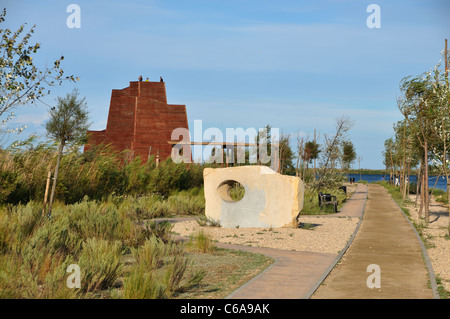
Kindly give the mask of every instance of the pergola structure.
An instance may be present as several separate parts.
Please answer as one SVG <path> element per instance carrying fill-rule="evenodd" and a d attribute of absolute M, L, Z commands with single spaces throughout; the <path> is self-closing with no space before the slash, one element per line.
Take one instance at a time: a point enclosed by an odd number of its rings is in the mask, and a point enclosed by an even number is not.
<path fill-rule="evenodd" d="M 234 142 L 198 142 L 190 141 L 192 142 L 175 141 L 172 140 L 167 142 L 172 146 L 172 148 L 176 145 L 182 145 L 180 146 L 186 145 L 193 146 L 197 145 L 204 146 L 218 146 L 222 147 L 223 153 L 226 154 L 226 166 L 227 168 L 229 163 L 228 159 L 229 157 L 228 150 L 229 148 L 233 149 L 240 146 L 243 147 L 257 147 L 260 145 L 256 143 Z M 223 167 L 223 163 L 221 163 L 222 165 L 221 166 Z"/>

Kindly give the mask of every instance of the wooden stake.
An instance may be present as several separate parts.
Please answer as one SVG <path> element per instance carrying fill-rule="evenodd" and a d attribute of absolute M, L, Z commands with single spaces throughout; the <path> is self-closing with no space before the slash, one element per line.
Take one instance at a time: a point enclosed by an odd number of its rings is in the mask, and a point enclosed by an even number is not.
<path fill-rule="evenodd" d="M 50 184 L 51 176 L 51 172 L 49 169 L 48 173 L 46 185 L 44 199 L 43 207 L 42 211 L 42 215 L 45 216 L 46 206 L 47 206 L 48 192 Z"/>
<path fill-rule="evenodd" d="M 157 150 L 156 163 L 156 167 L 160 166 L 159 165 L 159 150 Z"/>

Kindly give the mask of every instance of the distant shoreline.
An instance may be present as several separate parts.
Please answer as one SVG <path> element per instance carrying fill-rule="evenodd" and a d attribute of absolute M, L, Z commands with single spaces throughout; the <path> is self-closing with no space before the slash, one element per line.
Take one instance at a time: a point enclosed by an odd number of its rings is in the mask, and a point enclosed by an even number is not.
<path fill-rule="evenodd" d="M 390 173 L 391 172 L 387 170 L 365 169 L 357 170 L 359 169 L 351 169 L 346 172 L 346 174 L 358 174 L 377 175 L 389 175 Z M 413 170 L 411 170 L 409 175 L 417 175 L 417 170 L 415 169 Z M 429 176 L 438 176 L 439 174 L 429 172 Z M 441 176 L 443 176 L 442 173 Z"/>

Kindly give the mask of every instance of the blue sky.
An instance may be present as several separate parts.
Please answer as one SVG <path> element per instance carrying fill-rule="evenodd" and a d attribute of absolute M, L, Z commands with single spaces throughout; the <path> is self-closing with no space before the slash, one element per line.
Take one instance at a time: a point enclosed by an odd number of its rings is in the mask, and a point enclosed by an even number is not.
<path fill-rule="evenodd" d="M 105 129 L 112 89 L 122 89 L 141 74 L 154 82 L 164 77 L 169 104 L 186 104 L 191 132 L 195 120 L 203 120 L 203 129 L 216 126 L 224 131 L 228 127 L 259 128 L 269 124 L 291 135 L 294 145 L 298 131 L 302 136 L 312 138 L 315 130 L 322 135 L 333 133 L 336 118 L 346 115 L 355 122 L 349 134 L 358 155 L 362 157 L 361 168 L 383 168 L 382 152 L 384 141 L 393 135 L 392 124 L 402 118 L 396 106 L 399 82 L 403 77 L 428 71 L 440 60 L 445 38 L 450 38 L 450 0 L 366 1 L 355 0 L 267 1 L 235 0 L 219 1 L 76 1 L 46 1 L 2 0 L 0 5 L 7 8 L 7 27 L 15 29 L 22 23 L 37 26 L 31 42 L 41 42 L 41 49 L 35 59 L 42 66 L 49 64 L 61 55 L 65 56 L 63 67 L 66 73 L 78 76 L 80 80 L 76 85 L 68 84 L 52 90 L 52 94 L 43 100 L 48 104 L 55 104 L 56 97 L 70 92 L 76 86 L 87 101 L 91 113 L 92 129 Z M 13 125 L 28 125 L 22 139 L 28 134 L 45 135 L 44 123 L 48 117 L 47 105 L 18 107 Z M 81 29 L 71 29 L 66 26 L 67 6 L 73 2 L 81 7 Z M 381 29 L 368 29 L 366 7 L 373 2 L 381 7 Z"/>

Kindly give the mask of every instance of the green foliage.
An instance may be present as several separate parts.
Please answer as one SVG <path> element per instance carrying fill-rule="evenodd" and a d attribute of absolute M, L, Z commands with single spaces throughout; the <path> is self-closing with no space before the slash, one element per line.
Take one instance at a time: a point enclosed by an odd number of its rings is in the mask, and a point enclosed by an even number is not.
<path fill-rule="evenodd" d="M 125 279 L 123 290 L 123 297 L 129 299 L 154 299 L 171 298 L 174 293 L 183 291 L 195 285 L 199 284 L 205 274 L 202 270 L 194 273 L 188 274 L 189 263 L 188 259 L 184 257 L 183 245 L 172 243 L 168 245 L 155 236 L 151 236 L 142 246 L 132 252 L 136 262 L 129 274 Z"/>
<path fill-rule="evenodd" d="M 64 76 L 64 72 L 61 67 L 61 61 L 65 58 L 62 56 L 53 62 L 53 66 L 43 69 L 39 69 L 34 63 L 33 57 L 40 48 L 40 43 L 33 44 L 29 44 L 30 38 L 34 32 L 35 26 L 32 27 L 29 32 L 24 35 L 25 26 L 23 23 L 15 32 L 7 28 L 0 28 L 0 117 L 8 110 L 13 107 L 23 104 L 32 104 L 40 98 L 50 93 L 49 88 L 56 85 L 61 85 L 63 81 L 68 81 L 76 82 L 73 76 Z M 6 9 L 0 14 L 0 24 L 4 24 L 6 19 Z"/>
<path fill-rule="evenodd" d="M 150 285 L 151 296 L 162 298 L 170 298 L 174 293 L 186 289 L 197 280 L 201 280 L 201 274 L 189 272 L 189 263 L 183 256 L 185 247 L 171 240 L 171 224 L 167 222 L 148 222 L 147 227 L 143 227 L 142 221 L 136 211 L 144 209 L 145 203 L 168 202 L 161 197 L 152 198 L 149 201 L 110 196 L 107 201 L 90 201 L 86 198 L 81 202 L 70 205 L 55 205 L 51 221 L 43 217 L 41 204 L 31 200 L 26 204 L 0 206 L 0 298 L 90 298 L 110 289 L 119 282 L 122 275 L 127 286 L 135 280 L 135 285 Z M 66 284 L 68 274 L 66 270 L 70 264 L 78 264 L 81 271 L 81 289 L 69 289 Z M 135 257 L 137 266 L 130 273 L 126 272 L 123 257 L 125 252 L 131 252 Z M 199 196 L 204 196 L 200 191 L 191 191 Z M 145 274 L 151 270 L 157 272 L 150 276 Z"/>
<path fill-rule="evenodd" d="M 234 184 L 229 187 L 229 191 L 230 197 L 233 201 L 238 201 L 242 199 L 244 197 L 245 193 L 245 189 L 240 183 L 236 182 Z"/>
<path fill-rule="evenodd" d="M 305 143 L 303 154 L 303 159 L 309 163 L 311 163 L 312 160 L 319 158 L 319 155 L 321 151 L 320 149 L 320 145 L 317 142 L 313 141 L 309 141 Z"/>
<path fill-rule="evenodd" d="M 73 92 L 62 98 L 58 97 L 57 102 L 57 106 L 50 108 L 49 112 L 50 118 L 45 125 L 48 135 L 55 140 L 62 143 L 80 142 L 85 138 L 86 132 L 89 127 L 88 118 L 88 112 L 87 105 L 85 101 L 85 98 L 81 99 L 78 98 L 78 91 L 74 90 Z"/>
<path fill-rule="evenodd" d="M 396 202 L 400 204 L 403 204 L 403 198 L 398 187 L 396 187 L 386 181 L 380 181 L 382 182 L 377 182 L 386 188 Z"/>
<path fill-rule="evenodd" d="M 214 251 L 216 248 L 213 241 L 211 236 L 206 234 L 203 230 L 201 230 L 191 236 L 187 246 L 190 250 L 199 252 L 204 253 L 208 253 Z"/>
<path fill-rule="evenodd" d="M 340 186 L 345 179 L 341 173 L 337 168 L 339 161 L 342 160 L 342 145 L 350 145 L 351 143 L 347 138 L 347 134 L 354 122 L 349 118 L 345 116 L 343 116 L 336 120 L 336 130 L 333 136 L 324 135 L 325 144 L 321 153 L 320 166 L 316 171 L 316 175 L 314 179 L 309 185 L 316 190 L 320 190 L 326 188 L 336 188 Z"/>
<path fill-rule="evenodd" d="M 165 287 L 162 282 L 158 280 L 153 272 L 146 271 L 145 266 L 137 266 L 139 267 L 134 267 L 130 273 L 127 277 L 124 282 L 123 293 L 123 298 L 128 299 L 161 299 L 165 297 Z"/>
<path fill-rule="evenodd" d="M 439 189 L 435 189 L 430 192 L 435 196 L 436 201 L 444 204 L 448 204 L 449 203 L 448 198 L 448 194 L 446 191 Z"/>
<path fill-rule="evenodd" d="M 348 169 L 349 169 L 351 164 L 356 158 L 356 153 L 352 142 L 350 141 L 344 141 L 342 144 L 342 163 L 343 168 Z"/>
<path fill-rule="evenodd" d="M 137 160 L 129 162 L 123 160 L 123 153 L 118 154 L 106 146 L 100 146 L 82 154 L 77 148 L 70 148 L 62 155 L 58 181 L 55 192 L 55 198 L 63 201 L 68 204 L 79 202 L 86 196 L 90 199 L 101 200 L 113 196 L 133 196 L 137 198 L 152 194 L 147 200 L 156 202 L 159 198 L 168 198 L 171 194 L 179 192 L 181 201 L 189 207 L 186 213 L 193 214 L 202 213 L 203 199 L 198 195 L 194 201 L 188 200 L 192 192 L 199 192 L 203 184 L 203 165 L 174 164 L 170 158 L 161 162 L 158 168 L 154 163 L 144 164 Z M 8 182 L 5 186 L 0 188 L 0 203 L 25 203 L 31 200 L 43 201 L 48 170 L 56 164 L 57 145 L 48 143 L 42 143 L 35 145 L 31 140 L 19 148 L 12 148 L 0 151 L 0 178 Z M 167 215 L 167 210 L 174 211 L 173 203 L 171 207 L 159 207 L 154 213 L 146 211 L 142 214 L 155 215 L 153 214 Z"/>
<path fill-rule="evenodd" d="M 94 238 L 90 238 L 83 244 L 83 248 L 78 263 L 81 270 L 81 288 L 83 291 L 92 292 L 110 287 L 122 273 L 122 265 L 120 260 L 122 253 L 122 245 L 120 241 L 110 242 L 102 239 Z"/>
<path fill-rule="evenodd" d="M 202 226 L 219 227 L 220 227 L 220 221 L 217 221 L 208 217 L 204 215 L 200 215 L 196 220 L 199 225 Z"/>
<path fill-rule="evenodd" d="M 15 190 L 17 183 L 17 174 L 16 174 L 12 172 L 4 171 L 5 172 L 0 172 L 0 186 L 1 184 L 0 193 L 0 203 L 5 202 L 9 195 Z"/>
<path fill-rule="evenodd" d="M 310 215 L 319 214 L 334 213 L 334 206 L 329 205 L 322 208 L 322 211 L 320 211 L 319 201 L 318 197 L 319 191 L 311 187 L 306 187 L 305 190 L 303 208 L 300 214 L 303 215 Z M 320 190 L 323 194 L 328 193 L 336 196 L 338 203 L 338 207 L 347 201 L 347 195 L 341 190 L 337 188 L 325 188 Z"/>
<path fill-rule="evenodd" d="M 172 236 L 170 232 L 173 226 L 169 221 L 156 222 L 154 221 L 147 221 L 145 227 L 145 232 L 146 236 L 144 237 L 148 238 L 152 236 L 154 236 L 163 242 L 167 243 L 168 242 L 172 239 Z"/>

